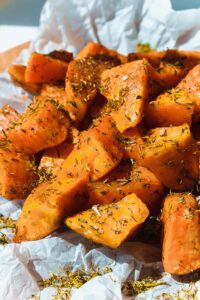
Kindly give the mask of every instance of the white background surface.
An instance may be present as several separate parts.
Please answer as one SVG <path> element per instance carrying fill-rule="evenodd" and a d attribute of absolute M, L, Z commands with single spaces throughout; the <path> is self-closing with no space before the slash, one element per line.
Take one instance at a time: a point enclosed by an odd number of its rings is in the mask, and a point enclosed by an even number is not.
<path fill-rule="evenodd" d="M 25 42 L 30 41 L 33 39 L 34 39 L 37 29 L 37 27 L 29 26 L 15 26 L 4 25 L 0 26 L 0 42 L 1 40 L 0 47 L 0 52 L 2 52 L 8 50 L 8 49 L 16 46 Z"/>

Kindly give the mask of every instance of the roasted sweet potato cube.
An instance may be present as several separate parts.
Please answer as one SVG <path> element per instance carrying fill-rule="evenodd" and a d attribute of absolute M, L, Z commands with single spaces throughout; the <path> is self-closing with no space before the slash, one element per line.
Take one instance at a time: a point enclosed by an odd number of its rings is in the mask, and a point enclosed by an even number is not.
<path fill-rule="evenodd" d="M 66 219 L 65 223 L 68 227 L 94 242 L 99 243 L 112 248 L 117 248 L 125 240 L 131 235 L 133 235 L 148 216 L 149 212 L 145 204 L 134 194 L 130 194 L 118 202 L 110 204 L 97 206 Z"/>
<path fill-rule="evenodd" d="M 69 52 L 68 52 L 65 50 L 55 50 L 51 52 L 47 55 L 50 57 L 54 59 L 57 59 L 62 61 L 66 63 L 69 63 L 72 59 L 73 61 L 73 54 Z"/>
<path fill-rule="evenodd" d="M 121 137 L 120 136 L 120 141 L 124 150 L 124 159 L 130 158 L 131 159 L 138 163 L 140 166 L 141 162 L 141 149 L 144 142 L 144 138 L 146 130 L 144 126 L 140 124 L 138 124 L 138 125 L 125 131 Z"/>
<path fill-rule="evenodd" d="M 95 119 L 102 116 L 106 113 L 106 102 L 107 102 L 105 97 L 102 95 L 98 93 L 94 100 L 94 101 L 90 107 L 89 112 L 88 110 L 89 116 L 93 119 Z M 87 119 L 87 116 L 86 117 Z"/>
<path fill-rule="evenodd" d="M 47 173 L 52 175 L 56 176 L 57 172 L 61 170 L 62 165 L 66 159 L 73 149 L 74 148 L 73 144 L 69 143 L 68 141 L 64 141 L 64 142 L 60 144 L 57 146 L 46 149 L 44 152 L 40 162 L 39 168 L 47 171 Z"/>
<path fill-rule="evenodd" d="M 68 66 L 68 63 L 62 61 L 57 59 L 51 58 L 50 56 L 34 52 L 33 52 L 30 57 L 28 61 L 25 73 L 25 81 L 29 83 L 39 84 L 42 83 L 57 83 L 61 81 L 64 81 L 66 74 Z"/>
<path fill-rule="evenodd" d="M 190 99 L 190 95 L 185 91 L 178 88 L 174 88 L 158 96 L 155 100 L 148 103 L 145 107 L 145 112 L 146 120 L 150 128 L 157 127 L 162 127 L 171 125 L 176 126 L 186 123 L 190 125 L 192 121 L 192 116 L 194 108 L 194 104 Z"/>
<path fill-rule="evenodd" d="M 118 137 L 118 131 L 112 121 L 111 117 L 107 115 L 97 120 L 90 129 L 84 132 L 80 136 L 80 142 L 76 145 L 74 149 L 67 158 L 64 163 L 61 172 L 60 176 L 69 176 L 76 177 L 86 172 L 89 174 L 92 181 L 97 180 L 102 177 L 110 171 L 121 161 L 123 154 Z"/>
<path fill-rule="evenodd" d="M 124 64 L 122 65 L 103 72 L 101 78 L 101 93 L 107 98 L 108 102 L 108 107 L 111 111 L 111 115 L 116 124 L 116 125 L 120 132 L 122 132 L 131 127 L 135 126 L 142 120 L 144 105 L 144 103 L 147 97 L 147 85 L 148 77 L 147 72 L 146 61 L 142 60 L 131 63 Z"/>
<path fill-rule="evenodd" d="M 13 109 L 10 105 L 4 105 L 0 110 L 0 139 L 6 137 L 6 135 L 5 131 L 11 126 L 13 126 L 13 123 L 18 119 L 19 115 L 17 111 Z"/>
<path fill-rule="evenodd" d="M 15 150 L 12 145 L 8 142 L 1 140 L 0 142 L 1 146 L 0 153 L 0 163 L 1 167 L 0 186 L 0 195 L 8 199 L 25 199 L 29 192 L 33 189 L 37 176 L 35 172 L 31 166 L 31 160 L 34 160 L 34 158 Z"/>
<path fill-rule="evenodd" d="M 197 144 L 193 138 L 191 134 L 190 129 L 188 123 L 180 126 L 168 127 L 157 128 L 150 131 L 143 146 L 141 153 L 141 157 L 143 161 L 143 165 L 150 169 L 158 178 L 162 183 L 173 190 L 178 191 L 183 191 L 194 188 L 199 176 L 199 156 Z"/>
<path fill-rule="evenodd" d="M 81 178 L 77 178 L 75 179 L 71 178 L 59 180 L 48 181 L 41 184 L 33 190 L 26 200 L 19 218 L 17 222 L 17 230 L 14 239 L 15 242 L 29 241 L 34 240 L 40 239 L 46 236 L 54 231 L 60 227 L 66 216 L 69 216 L 77 212 L 82 209 L 82 205 L 84 205 L 87 200 L 86 188 L 87 186 L 87 180 L 86 176 Z"/>
<path fill-rule="evenodd" d="M 178 86 L 180 89 L 184 89 L 190 96 L 194 104 L 194 119 L 193 117 L 194 122 L 200 122 L 200 64 L 199 64 L 193 68 L 187 75 L 179 84 Z"/>
<path fill-rule="evenodd" d="M 77 54 L 76 59 L 79 59 L 90 56 L 94 56 L 98 54 L 103 54 L 111 56 L 118 57 L 121 61 L 123 63 L 127 62 L 127 57 L 113 50 L 109 49 L 105 47 L 100 44 L 90 41 L 81 49 L 81 51 Z"/>
<path fill-rule="evenodd" d="M 143 52 L 139 52 L 129 53 L 128 56 L 128 61 L 131 62 L 137 60 L 146 59 L 150 62 L 153 67 L 159 67 L 160 62 L 164 57 L 166 53 L 166 51 L 160 51 L 150 50 L 152 51 Z"/>
<path fill-rule="evenodd" d="M 165 55 L 162 60 L 168 62 L 173 63 L 177 65 L 181 65 L 179 66 L 188 70 L 187 71 L 191 69 L 196 65 L 200 63 L 200 55 L 199 51 L 192 51 L 182 50 L 172 49 L 168 49 L 167 51 L 166 49 Z"/>
<path fill-rule="evenodd" d="M 15 83 L 19 85 L 26 90 L 31 93 L 39 93 L 41 88 L 41 85 L 39 84 L 29 83 L 25 81 L 25 77 L 26 67 L 23 65 L 15 64 L 11 64 L 8 70 L 8 71 L 11 78 Z"/>
<path fill-rule="evenodd" d="M 40 161 L 39 169 L 42 170 L 46 171 L 47 173 L 51 175 L 56 176 L 57 174 L 61 169 L 62 165 L 68 156 L 74 148 L 74 146 L 79 140 L 79 132 L 76 128 L 72 127 L 69 130 L 67 140 L 60 144 L 54 147 L 49 148 L 45 150 Z"/>
<path fill-rule="evenodd" d="M 192 123 L 191 131 L 194 137 L 197 141 L 200 141 L 200 123 L 194 123 L 193 125 Z"/>
<path fill-rule="evenodd" d="M 188 51 L 172 49 L 169 49 L 165 51 L 156 51 L 154 50 L 146 52 L 134 53 L 130 53 L 128 56 L 128 61 L 132 61 L 139 60 L 144 58 L 148 60 L 154 67 L 160 67 L 160 63 L 165 62 L 176 65 L 185 70 L 185 72 L 189 71 L 192 68 L 199 63 L 200 63 L 200 56 L 199 51 Z"/>
<path fill-rule="evenodd" d="M 163 215 L 164 232 L 163 243 L 162 258 L 165 271 L 174 274 L 180 275 L 187 274 L 196 270 L 200 268 L 200 215 L 197 201 L 194 196 L 190 193 L 175 193 L 167 196 L 164 202 Z"/>
<path fill-rule="evenodd" d="M 38 152 L 46 148 L 55 146 L 59 144 L 65 140 L 67 136 L 68 129 L 71 123 L 69 119 L 63 111 L 59 108 L 59 104 L 55 101 L 51 99 L 41 96 L 36 96 L 33 101 L 24 114 L 22 114 L 20 118 L 16 124 L 11 128 L 7 132 L 7 138 L 12 141 L 16 149 L 25 153 L 29 154 L 33 154 Z"/>
<path fill-rule="evenodd" d="M 68 112 L 69 106 L 70 101 L 69 101 L 64 87 L 60 86 L 53 85 L 49 85 L 45 84 L 46 85 L 43 85 L 41 92 L 41 96 L 54 100 L 58 105 L 61 108 L 71 117 L 70 113 Z"/>
<path fill-rule="evenodd" d="M 78 121 L 82 120 L 86 113 L 92 101 L 95 97 L 99 88 L 100 75 L 104 70 L 109 69 L 115 66 L 120 64 L 120 60 L 118 58 L 105 55 L 97 55 L 93 56 L 87 57 L 81 59 L 70 62 L 66 78 L 66 91 L 68 102 L 68 112 L 72 120 Z"/>
<path fill-rule="evenodd" d="M 144 58 L 148 60 L 156 70 L 158 76 L 163 83 L 163 91 L 175 87 L 179 83 L 194 66 L 200 63 L 200 55 L 198 51 L 186 51 L 171 49 L 164 51 L 152 51 L 140 53 L 132 53 L 128 55 L 128 61 L 133 61 Z"/>
<path fill-rule="evenodd" d="M 185 76 L 189 70 L 184 68 L 183 67 L 182 65 L 174 63 L 167 62 L 165 61 L 161 61 L 159 66 L 156 70 L 157 75 L 159 79 L 163 82 L 164 90 L 170 89 L 177 86 L 177 85 Z"/>
<path fill-rule="evenodd" d="M 107 108 L 116 124 L 116 125 L 120 132 L 124 132 L 125 130 L 135 126 L 142 120 L 144 111 L 144 105 L 147 98 L 154 96 L 162 89 L 162 83 L 156 73 L 146 59 L 141 60 L 125 64 L 115 67 L 110 70 L 104 71 L 101 76 L 101 93 L 108 99 Z"/>
<path fill-rule="evenodd" d="M 112 171 L 104 177 L 101 181 L 97 181 L 89 184 L 88 190 L 89 194 L 89 201 L 88 205 L 90 206 L 97 204 L 107 204 L 118 201 L 129 194 L 134 193 L 146 204 L 148 208 L 152 211 L 159 208 L 161 203 L 160 200 L 163 194 L 164 189 L 163 185 L 152 172 L 145 168 L 140 166 L 127 164 L 128 163 L 123 163 L 118 166 Z"/>

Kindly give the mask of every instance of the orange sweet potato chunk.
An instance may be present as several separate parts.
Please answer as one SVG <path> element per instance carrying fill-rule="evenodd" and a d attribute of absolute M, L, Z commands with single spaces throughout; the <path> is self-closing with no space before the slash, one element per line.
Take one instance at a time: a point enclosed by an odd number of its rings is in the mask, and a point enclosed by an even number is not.
<path fill-rule="evenodd" d="M 171 49 L 164 51 L 152 51 L 140 53 L 133 53 L 129 54 L 128 59 L 129 61 L 133 61 L 144 58 L 148 60 L 156 70 L 157 75 L 163 83 L 164 90 L 169 89 L 176 86 L 187 74 L 194 66 L 200 63 L 200 56 L 199 51 L 186 51 Z"/>
<path fill-rule="evenodd" d="M 65 223 L 68 227 L 94 242 L 102 244 L 111 248 L 117 248 L 125 240 L 131 235 L 133 235 L 149 215 L 149 212 L 145 204 L 134 194 L 130 194 L 121 200 L 119 202 L 105 205 L 101 205 L 97 207 L 84 211 L 76 215 L 66 219 Z"/>
<path fill-rule="evenodd" d="M 17 121 L 19 117 L 19 115 L 13 108 L 8 105 L 4 105 L 0 111 L 0 163 L 1 167 L 0 186 L 0 194 L 8 199 L 24 199 L 33 187 L 32 183 L 37 177 L 33 170 L 30 167 L 30 161 L 34 158 L 17 151 L 11 144 L 7 137 L 6 131 L 9 127 L 13 126 L 13 123 Z"/>
<path fill-rule="evenodd" d="M 197 201 L 194 196 L 190 193 L 178 193 L 167 196 L 164 202 L 163 215 L 164 232 L 163 245 L 162 256 L 164 268 L 166 272 L 173 274 L 180 275 L 187 274 L 196 270 L 200 268 L 200 215 Z"/>
<path fill-rule="evenodd" d="M 103 72 L 101 78 L 101 93 L 107 98 L 108 102 L 108 106 L 111 110 L 111 115 L 116 124 L 116 125 L 120 132 L 122 132 L 131 127 L 135 126 L 142 120 L 144 108 L 144 103 L 147 97 L 148 72 L 145 59 L 144 60 L 134 62 L 125 64 L 122 65 Z"/>
<path fill-rule="evenodd" d="M 150 50 L 152 51 L 144 52 L 139 52 L 129 53 L 128 56 L 128 61 L 131 62 L 137 60 L 146 59 L 155 67 L 159 67 L 160 62 L 164 57 L 166 53 L 166 51 L 160 51 Z"/>
<path fill-rule="evenodd" d="M 47 173 L 48 173 L 55 176 L 57 173 L 57 172 L 61 170 L 62 165 L 66 159 L 73 149 L 74 146 L 68 142 L 66 141 L 65 141 L 57 146 L 49 148 L 45 150 L 40 162 L 39 168 L 47 171 Z"/>
<path fill-rule="evenodd" d="M 30 57 L 28 61 L 25 73 L 25 81 L 29 83 L 39 84 L 42 83 L 56 83 L 60 81 L 64 81 L 66 74 L 68 66 L 68 63 L 62 61 L 57 59 L 51 58 L 50 56 L 34 52 L 33 52 Z"/>
<path fill-rule="evenodd" d="M 193 125 L 192 123 L 191 131 L 194 137 L 197 141 L 200 141 L 200 123 L 194 123 Z"/>
<path fill-rule="evenodd" d="M 140 166 L 141 162 L 141 151 L 144 140 L 143 136 L 145 136 L 146 130 L 143 123 L 142 125 L 141 123 L 136 126 L 127 130 L 121 135 L 120 139 L 122 146 L 124 150 L 124 159 L 130 158 L 131 159 L 138 163 Z"/>
<path fill-rule="evenodd" d="M 34 160 L 34 158 L 15 150 L 8 142 L 3 144 L 1 139 L 0 160 L 1 169 L 0 184 L 0 195 L 8 199 L 25 199 L 26 197 L 32 189 L 34 185 L 34 183 L 37 178 L 35 171 L 31 167 L 31 160 Z"/>
<path fill-rule="evenodd" d="M 61 226 L 63 221 L 65 217 L 73 214 L 80 210 L 87 200 L 86 194 L 87 178 L 83 177 L 78 179 L 71 178 L 59 180 L 48 181 L 41 184 L 33 190 L 26 200 L 19 218 L 17 222 L 17 230 L 14 239 L 15 242 L 29 241 L 43 238 L 57 229 Z"/>
<path fill-rule="evenodd" d="M 121 161 L 123 154 L 118 137 L 118 131 L 112 121 L 111 116 L 106 115 L 101 118 L 96 120 L 91 128 L 84 132 L 80 136 L 80 142 L 76 144 L 74 149 L 67 158 L 64 163 L 61 171 L 59 176 L 66 176 L 77 177 L 86 172 L 90 174 L 90 179 L 93 181 L 97 180 L 102 177 L 110 171 Z"/>
<path fill-rule="evenodd" d="M 79 131 L 75 128 L 71 127 L 68 134 L 67 140 L 60 144 L 54 147 L 48 148 L 45 150 L 41 159 L 39 167 L 40 170 L 46 170 L 47 174 L 52 174 L 50 175 L 56 176 L 59 171 L 61 170 L 62 166 L 62 165 L 68 156 L 72 151 L 74 148 L 75 143 L 77 143 L 79 139 Z"/>
<path fill-rule="evenodd" d="M 31 93 L 37 93 L 39 92 L 41 88 L 40 84 L 28 83 L 25 80 L 25 76 L 26 68 L 24 65 L 12 64 L 10 66 L 8 71 L 10 76 L 13 81 Z"/>
<path fill-rule="evenodd" d="M 61 108 L 68 113 L 69 103 L 66 92 L 65 93 L 65 88 L 61 86 L 52 85 L 48 84 L 44 84 L 42 87 L 40 95 L 43 97 L 51 99 L 55 101 L 58 105 Z"/>
<path fill-rule="evenodd" d="M 199 64 L 193 68 L 187 75 L 179 84 L 178 86 L 180 89 L 184 89 L 191 97 L 192 100 L 194 104 L 194 119 L 193 117 L 194 122 L 200 122 L 200 64 Z"/>
<path fill-rule="evenodd" d="M 148 208 L 152 211 L 160 207 L 160 199 L 163 193 L 164 189 L 162 184 L 156 177 L 152 172 L 145 168 L 140 166 L 122 163 L 118 166 L 112 171 L 108 174 L 100 181 L 89 183 L 88 189 L 89 195 L 89 201 L 88 205 L 90 206 L 97 204 L 107 204 L 118 201 L 129 194 L 134 193 L 146 204 Z"/>
<path fill-rule="evenodd" d="M 187 68 L 183 68 L 182 65 L 170 63 L 170 62 L 161 61 L 159 66 L 156 70 L 157 75 L 159 79 L 163 82 L 164 90 L 170 89 L 177 86 L 177 85 L 185 76 L 189 70 Z"/>
<path fill-rule="evenodd" d="M 81 49 L 81 51 L 77 54 L 76 59 L 79 59 L 90 56 L 94 56 L 98 54 L 103 54 L 111 56 L 118 57 L 121 61 L 123 63 L 127 62 L 127 57 L 113 50 L 107 48 L 100 44 L 90 41 Z"/>
<path fill-rule="evenodd" d="M 142 164 L 151 170 L 158 178 L 162 183 L 173 190 L 178 191 L 182 191 L 189 190 L 193 188 L 197 182 L 199 175 L 199 154 L 197 144 L 191 134 L 188 124 L 184 124 L 180 126 L 158 128 L 151 130 L 146 138 L 146 140 L 142 147 L 141 156 L 141 161 L 143 160 Z"/>
<path fill-rule="evenodd" d="M 33 100 L 31 104 L 28 108 L 24 114 L 22 114 L 16 125 L 15 125 L 7 131 L 7 136 L 10 141 L 12 141 L 16 149 L 25 153 L 29 154 L 33 154 L 38 152 L 46 148 L 55 146 L 59 144 L 65 140 L 67 136 L 68 129 L 70 126 L 71 122 L 63 111 L 59 109 L 59 105 L 56 101 L 40 96 L 36 96 Z"/>
<path fill-rule="evenodd" d="M 148 103 L 145 107 L 145 114 L 147 123 L 149 127 L 162 127 L 171 125 L 176 126 L 181 125 L 185 123 L 191 125 L 194 108 L 194 104 L 190 99 L 190 95 L 183 90 L 177 88 L 169 90 L 162 94 L 158 96 L 155 100 Z"/>
<path fill-rule="evenodd" d="M 76 104 L 76 102 L 73 102 L 70 97 L 67 93 L 64 87 L 53 85 L 47 85 L 47 84 L 42 86 L 41 95 L 48 98 L 52 99 L 57 102 L 60 107 L 61 108 L 68 114 L 71 120 L 76 120 L 80 121 L 82 119 L 86 112 L 89 106 L 89 104 L 85 102 L 79 102 L 79 104 Z"/>
<path fill-rule="evenodd" d="M 135 126 L 140 123 L 143 117 L 144 109 L 144 105 L 147 100 L 153 97 L 163 90 L 163 83 L 160 79 L 158 75 L 146 59 L 141 60 L 125 64 L 115 67 L 110 70 L 104 71 L 101 76 L 101 86 L 100 91 L 103 96 L 107 98 L 108 102 L 107 104 L 107 108 L 116 124 L 116 125 L 120 132 L 124 132 L 125 130 Z"/>
<path fill-rule="evenodd" d="M 156 51 L 154 50 L 146 52 L 134 53 L 130 53 L 128 56 L 128 61 L 132 61 L 139 60 L 144 58 L 148 60 L 154 67 L 159 67 L 161 62 L 165 62 L 179 66 L 180 68 L 187 69 L 187 71 L 192 68 L 199 63 L 200 63 L 200 56 L 199 51 L 190 51 L 171 49 L 167 49 L 169 50 L 161 51 Z"/>
<path fill-rule="evenodd" d="M 19 115 L 17 111 L 12 108 L 12 107 L 8 105 L 4 105 L 0 110 L 0 139 L 6 137 L 6 133 L 5 132 L 9 127 L 13 125 L 13 121 L 14 122 L 18 119 Z"/>
<path fill-rule="evenodd" d="M 49 53 L 48 52 L 48 56 L 54 59 L 56 59 L 62 61 L 66 63 L 69 63 L 72 59 L 73 61 L 73 54 L 69 52 L 68 52 L 65 50 L 55 50 L 53 51 Z"/>
<path fill-rule="evenodd" d="M 100 76 L 103 71 L 111 68 L 115 66 L 120 64 L 120 60 L 118 58 L 105 55 L 96 55 L 72 61 L 69 65 L 66 78 L 66 91 L 68 102 L 68 112 L 72 120 L 78 121 L 82 120 L 86 113 L 91 103 L 94 99 L 97 94 L 99 87 Z"/>

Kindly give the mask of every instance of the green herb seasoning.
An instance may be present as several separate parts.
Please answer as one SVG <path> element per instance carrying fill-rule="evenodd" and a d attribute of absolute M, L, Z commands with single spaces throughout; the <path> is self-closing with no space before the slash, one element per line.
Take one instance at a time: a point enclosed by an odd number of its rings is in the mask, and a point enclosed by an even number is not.
<path fill-rule="evenodd" d="M 127 296 L 133 296 L 144 292 L 148 290 L 157 286 L 164 285 L 169 285 L 165 282 L 160 280 L 155 280 L 150 277 L 147 277 L 147 278 L 136 281 L 131 280 L 124 283 L 123 282 L 122 289 L 122 293 L 126 295 Z"/>
<path fill-rule="evenodd" d="M 4 233 L 0 232 L 0 245 L 4 245 L 8 243 L 8 239 L 6 235 Z"/>
<path fill-rule="evenodd" d="M 149 52 L 153 50 L 150 45 L 150 43 L 146 42 L 148 43 L 138 43 L 136 46 L 137 53 L 138 52 Z"/>
<path fill-rule="evenodd" d="M 28 163 L 28 167 L 34 171 L 35 171 L 35 172 L 38 176 L 38 178 L 32 182 L 32 185 L 35 187 L 39 184 L 43 182 L 49 181 L 50 180 L 54 178 L 54 177 L 50 169 L 38 166 L 35 162 L 36 161 L 31 161 L 29 162 Z"/>
<path fill-rule="evenodd" d="M 184 288 L 179 288 L 176 293 L 171 294 L 167 293 L 163 293 L 159 295 L 154 298 L 156 300 L 197 300 L 199 299 L 197 293 L 198 293 L 198 289 L 195 285 L 194 283 L 190 283 L 188 287 Z"/>
<path fill-rule="evenodd" d="M 111 268 L 108 267 L 102 270 L 98 269 L 96 270 L 92 268 L 88 273 L 83 270 L 72 271 L 68 270 L 64 270 L 57 274 L 55 273 L 50 273 L 50 277 L 47 279 L 41 282 L 41 286 L 45 288 L 48 287 L 52 287 L 56 289 L 56 294 L 51 298 L 54 300 L 70 300 L 71 294 L 70 290 L 73 288 L 79 288 L 84 284 L 94 278 L 98 276 L 101 276 L 107 273 L 112 272 Z M 39 299 L 37 298 L 32 298 L 35 299 Z M 38 296 L 33 296 L 36 297 Z"/>
<path fill-rule="evenodd" d="M 16 220 L 12 220 L 14 219 L 7 217 L 2 217 L 4 216 L 0 217 L 0 230 L 2 229 L 9 228 L 14 232 L 15 232 L 16 226 Z"/>

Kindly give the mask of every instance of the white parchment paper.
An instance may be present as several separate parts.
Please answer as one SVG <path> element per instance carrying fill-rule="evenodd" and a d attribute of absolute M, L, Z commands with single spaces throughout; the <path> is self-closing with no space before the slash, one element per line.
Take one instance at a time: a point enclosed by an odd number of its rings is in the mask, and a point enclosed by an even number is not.
<path fill-rule="evenodd" d="M 38 281 L 49 277 L 49 272 L 55 272 L 62 268 L 67 267 L 73 270 L 84 269 L 88 270 L 92 267 L 111 267 L 113 272 L 93 279 L 77 290 L 72 290 L 72 300 L 86 300 L 165 299 L 163 293 L 169 293 L 174 300 L 176 291 L 182 287 L 187 289 L 189 283 L 182 283 L 168 274 L 164 274 L 163 280 L 169 285 L 158 286 L 136 297 L 128 298 L 121 294 L 121 283 L 129 278 L 136 279 L 152 274 L 154 271 L 162 273 L 163 271 L 161 262 L 160 249 L 137 242 L 127 242 L 116 250 L 111 250 L 107 248 L 98 246 L 84 239 L 80 236 L 66 229 L 66 231 L 58 232 L 42 240 L 18 244 L 10 243 L 4 246 L 0 246 L 0 300 L 26 300 L 31 299 L 32 295 L 39 293 L 41 300 L 49 300 L 56 291 L 51 288 L 41 289 Z M 175 48 L 200 50 L 200 9 L 180 11 L 174 11 L 169 0 L 68 0 L 47 0 L 41 14 L 41 20 L 38 33 L 29 50 L 24 50 L 17 62 L 25 63 L 30 52 L 34 50 L 46 53 L 55 49 L 66 49 L 76 54 L 88 40 L 97 41 L 110 48 L 115 49 L 124 54 L 134 51 L 136 42 L 150 42 L 151 46 L 158 49 Z M 0 105 L 8 103 L 21 112 L 25 109 L 29 102 L 28 95 L 18 87 L 11 83 L 8 74 L 0 74 Z M 22 201 L 9 201 L 0 197 L 0 214 L 16 219 L 20 213 Z M 196 297 L 200 300 L 200 281 L 195 284 L 198 290 Z M 11 240 L 13 234 L 8 230 L 3 230 Z"/>

